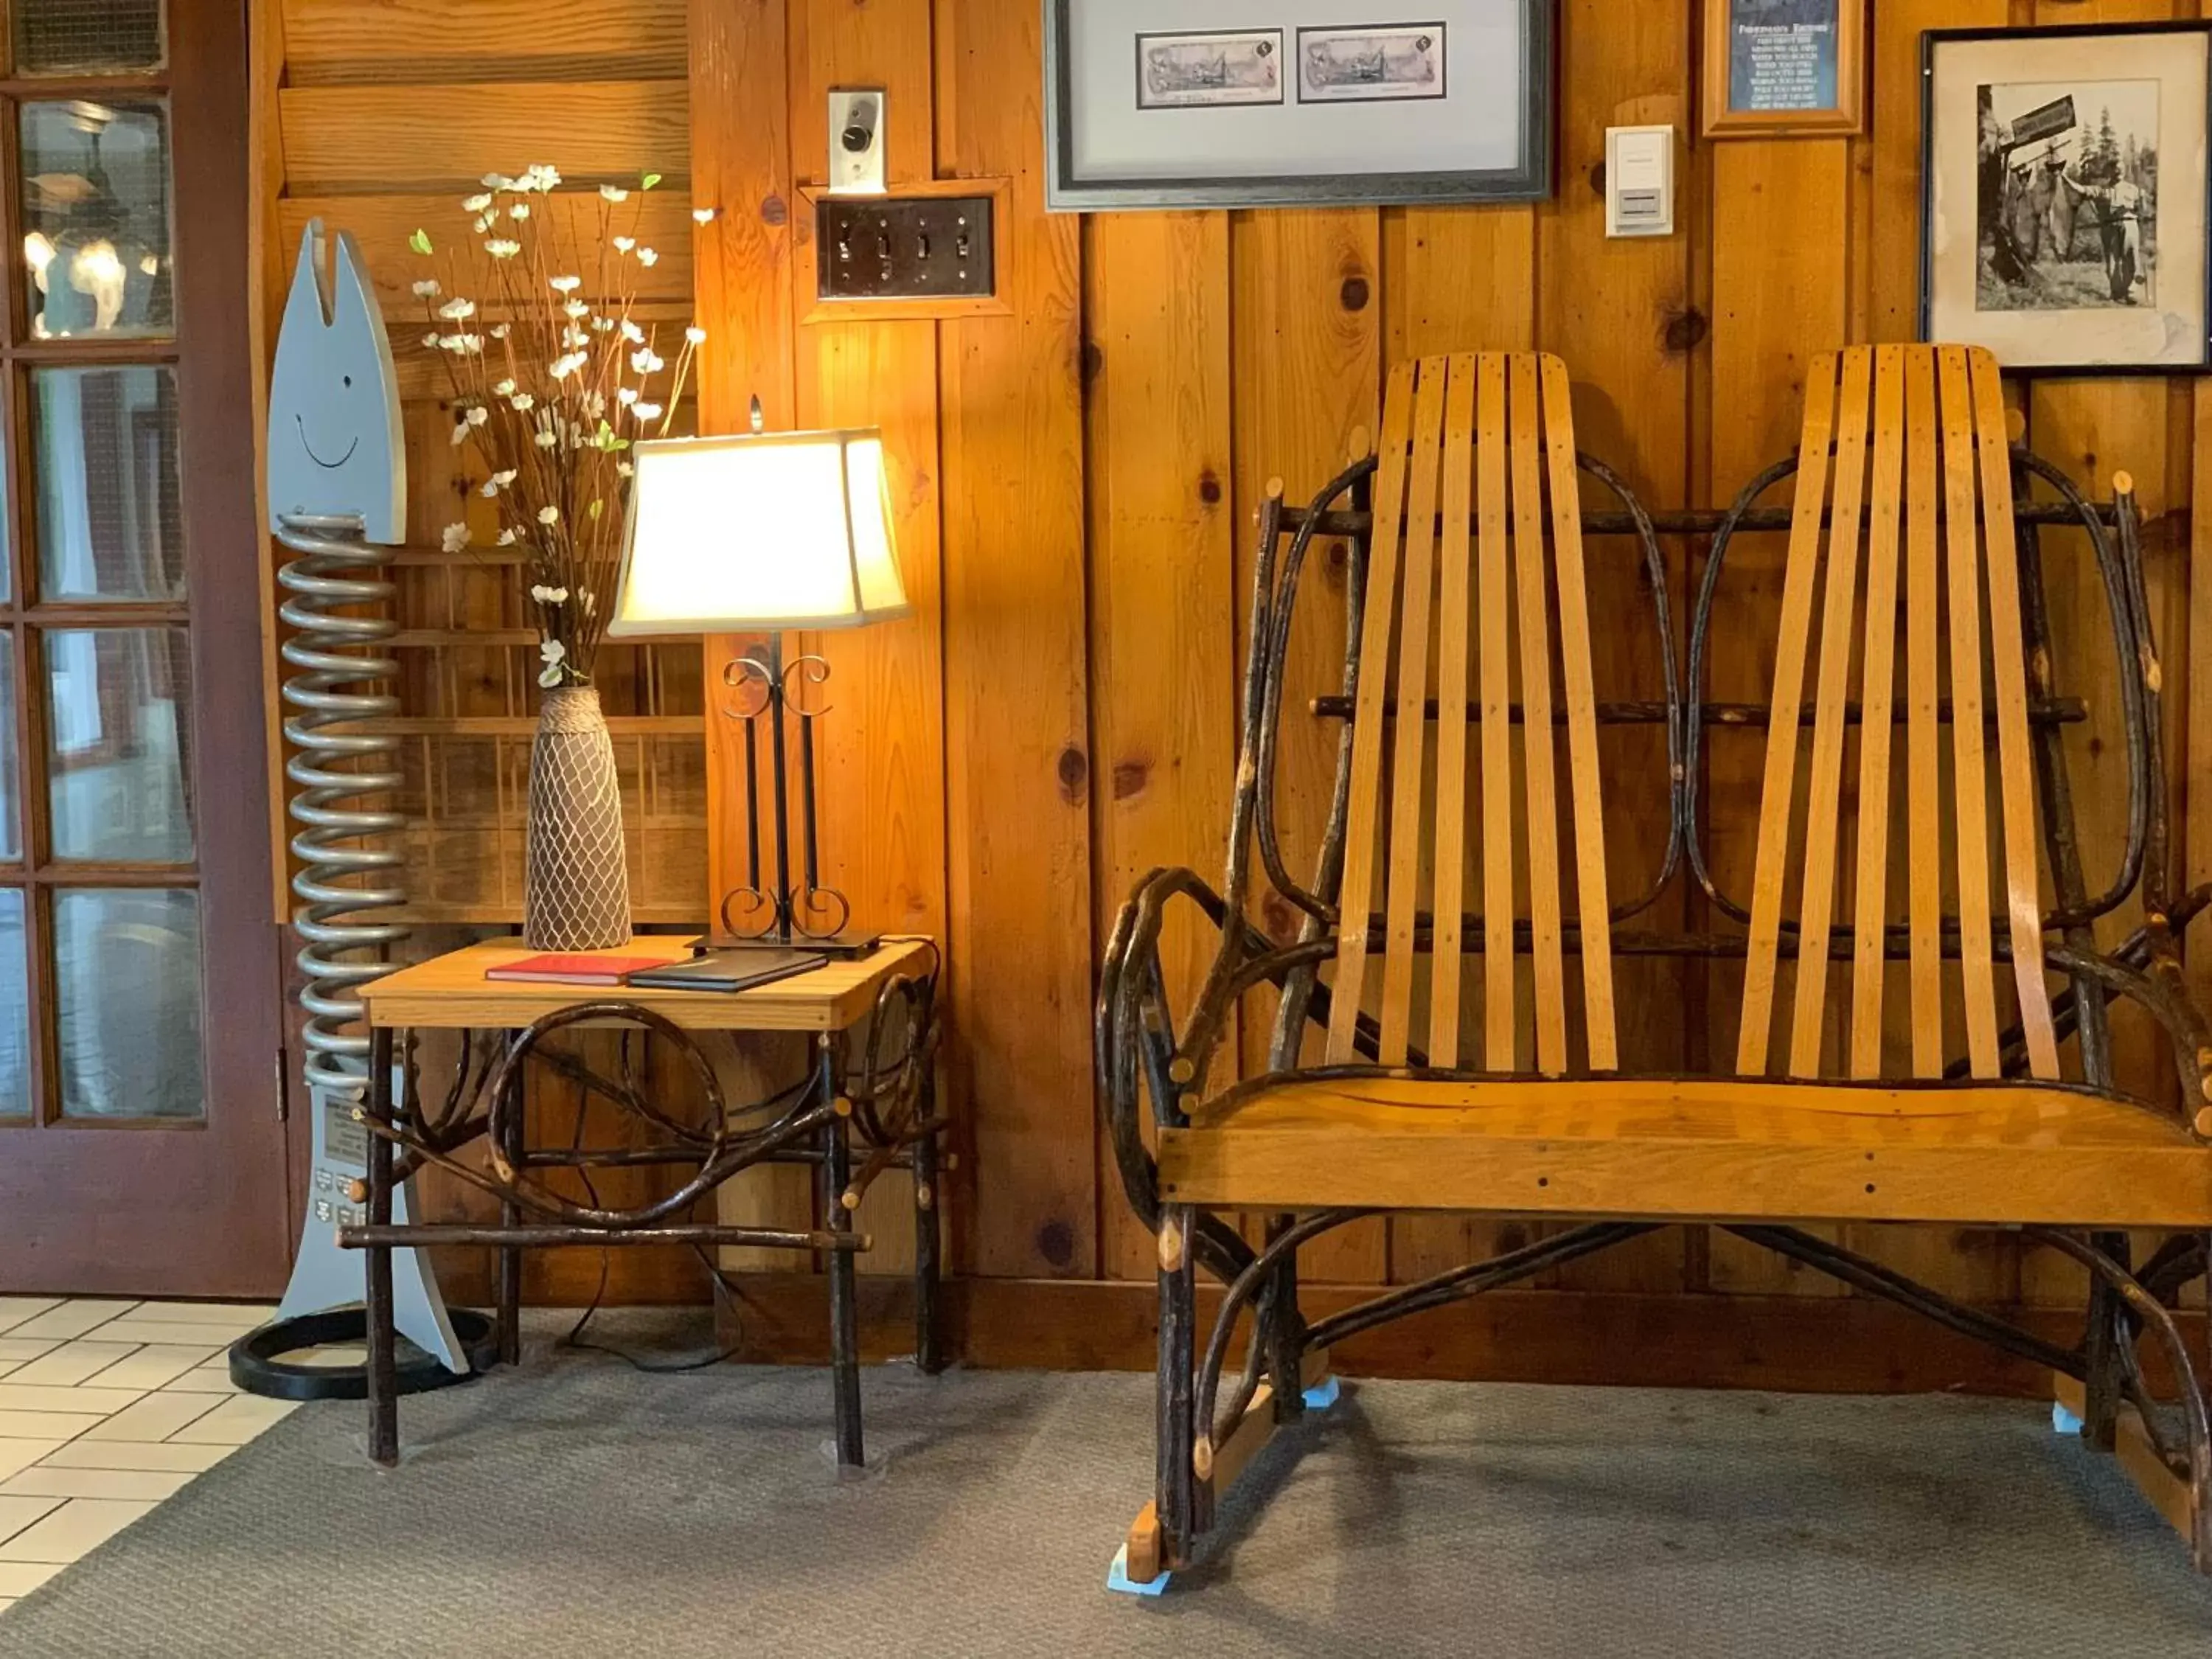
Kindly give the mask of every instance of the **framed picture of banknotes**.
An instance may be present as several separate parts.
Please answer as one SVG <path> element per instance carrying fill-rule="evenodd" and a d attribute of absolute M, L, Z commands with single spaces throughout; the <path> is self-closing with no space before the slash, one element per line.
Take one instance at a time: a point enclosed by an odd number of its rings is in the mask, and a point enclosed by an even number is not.
<path fill-rule="evenodd" d="M 1552 193 L 1555 9 L 1551 0 L 1217 0 L 1200 9 L 1183 0 L 1045 0 L 1045 120 L 1049 206 L 1072 211 L 1153 208 L 1534 200 Z"/>

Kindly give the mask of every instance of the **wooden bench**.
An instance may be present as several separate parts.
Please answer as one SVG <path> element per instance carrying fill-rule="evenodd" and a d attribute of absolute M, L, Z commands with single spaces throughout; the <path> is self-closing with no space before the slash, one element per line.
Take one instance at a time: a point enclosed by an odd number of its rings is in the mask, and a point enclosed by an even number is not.
<path fill-rule="evenodd" d="M 2110 1449 L 2124 1417 L 2134 1466 L 2164 1471 L 2200 1569 L 2212 1571 L 2212 1449 L 2199 1376 L 2169 1306 L 2204 1264 L 2212 1216 L 2212 1036 L 2182 984 L 2175 941 L 2212 893 L 2172 891 L 2158 679 L 2130 486 L 2102 507 L 2011 440 L 1996 364 L 1966 348 L 1883 345 L 1822 356 L 1808 367 L 1802 444 L 1723 513 L 1649 514 L 1616 476 L 1577 451 L 1565 368 L 1536 354 L 1433 356 L 1391 374 L 1377 448 L 1296 511 L 1273 489 L 1264 507 L 1227 879 L 1218 893 L 1189 870 L 1158 870 L 1137 885 L 1109 941 L 1097 1015 L 1097 1060 L 1123 1186 L 1160 1247 L 1157 1495 L 1132 1531 L 1116 1577 L 1156 1588 L 1199 1547 L 1229 1480 L 1322 1379 L 1327 1347 L 1393 1319 L 1514 1283 L 1674 1221 L 1709 1223 L 2051 1370 L 2078 1396 L 2090 1440 Z M 2107 593 L 2130 787 L 2130 830 L 2118 873 L 2093 889 L 2074 820 L 2048 597 L 2041 576 L 2045 530 L 2080 531 Z M 1922 1285 L 1804 1224 L 1845 1220 L 2021 1227 L 2087 1268 L 2092 1286 L 2081 1343 L 2068 1350 Z M 1277 824 L 1276 775 L 1296 604 L 1316 542 L 1346 544 L 1347 642 L 1341 693 L 1316 711 L 1349 720 L 1310 885 L 1291 874 Z M 1549 1218 L 1534 1243 L 1404 1286 L 1310 1327 L 1298 1310 L 1298 1249 L 1371 1213 L 1425 1210 Z M 1708 1076 L 1637 1076 L 1620 1066 L 1614 966 L 1632 954 L 1712 964 L 1712 1002 L 1741 1010 Z M 1786 535 L 1770 698 L 1749 708 L 1705 700 L 1711 665 L 1730 550 L 1750 532 Z M 1642 890 L 1622 896 L 1607 837 L 1600 728 L 1662 726 L 1672 780 L 1668 836 Z M 1601 542 L 1644 561 L 1663 698 L 1600 702 L 1585 567 Z M 1706 750 L 1717 727 L 1765 727 L 1757 821 L 1711 837 Z M 2172 1045 L 2178 1090 L 2140 1101 L 2115 1086 L 2109 1005 L 2124 997 L 2146 1007 Z M 1221 949 L 1185 1018 L 1169 1006 L 1158 942 L 1178 900 L 1220 930 Z M 1662 532 L 1705 539 L 1685 690 L 1678 672 Z M 1273 1033 L 1267 1073 L 1232 1082 L 1236 1019 L 1267 1017 Z M 1668 933 L 1632 924 L 1686 886 L 1711 931 Z M 2178 1406 L 2151 1401 L 2135 1352 L 2147 1333 L 2179 1384 Z M 1302 920 L 1296 938 L 1272 938 L 1254 923 L 1261 880 Z M 2142 924 L 2116 948 L 2100 949 L 2094 924 L 2138 902 Z M 1198 1328 L 1198 1269 L 1227 1287 L 1211 1331 Z M 2175 1235 L 2134 1272 L 2126 1229 Z M 1255 1334 L 1223 1394 L 1233 1340 L 1249 1316 Z M 1586 509 L 1585 476 L 1618 499 Z M 1790 506 L 1760 501 L 1794 477 Z"/>

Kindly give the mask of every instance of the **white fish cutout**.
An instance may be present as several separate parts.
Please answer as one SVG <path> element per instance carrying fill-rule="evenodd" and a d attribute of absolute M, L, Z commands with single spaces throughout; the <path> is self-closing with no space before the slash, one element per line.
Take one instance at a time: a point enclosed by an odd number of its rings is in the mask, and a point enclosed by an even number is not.
<path fill-rule="evenodd" d="M 286 517 L 358 517 L 369 543 L 396 545 L 404 539 L 405 480 L 400 409 L 393 358 L 381 314 L 351 235 L 337 233 L 328 302 L 321 287 L 326 237 L 317 219 L 307 226 L 282 325 L 272 379 L 267 436 L 268 489 L 272 521 Z"/>

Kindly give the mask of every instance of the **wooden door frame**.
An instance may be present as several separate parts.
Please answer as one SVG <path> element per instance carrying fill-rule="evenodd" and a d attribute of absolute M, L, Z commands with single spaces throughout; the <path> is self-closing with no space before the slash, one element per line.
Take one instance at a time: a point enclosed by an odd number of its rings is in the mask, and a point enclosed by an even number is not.
<path fill-rule="evenodd" d="M 265 1296 L 280 1288 L 290 1261 L 280 932 L 266 903 L 271 844 L 262 649 L 264 547 L 257 501 L 248 214 L 253 174 L 248 130 L 248 37 L 245 0 L 168 0 L 169 106 L 179 469 L 191 620 L 191 721 L 202 961 L 251 966 L 246 983 L 204 972 L 201 1006 L 208 1114 L 202 1127 L 122 1124 L 6 1131 L 0 1150 L 7 1184 L 24 1191 L 88 1190 L 66 1227 L 7 1236 L 7 1287 L 82 1293 Z M 196 1179 L 180 1179 L 175 1134 L 209 1136 Z M 165 1255 L 149 1256 L 145 1240 L 169 1239 Z"/>

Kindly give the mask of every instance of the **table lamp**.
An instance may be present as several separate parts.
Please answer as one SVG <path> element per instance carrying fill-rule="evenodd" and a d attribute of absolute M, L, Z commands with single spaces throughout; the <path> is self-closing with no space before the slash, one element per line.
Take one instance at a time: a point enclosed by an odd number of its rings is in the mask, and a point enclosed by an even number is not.
<path fill-rule="evenodd" d="M 817 655 L 785 661 L 782 631 L 852 629 L 906 615 L 909 608 L 896 565 L 881 434 L 875 429 L 761 434 L 745 435 L 640 442 L 629 452 L 634 468 L 620 577 L 609 639 L 740 632 L 764 636 L 724 668 L 725 684 L 756 695 L 750 707 L 725 712 L 744 725 L 747 884 L 719 899 L 721 932 L 737 943 L 858 955 L 873 945 L 840 937 L 850 918 L 849 901 L 819 881 L 814 726 L 823 711 L 805 708 L 799 690 L 827 682 L 830 665 Z M 761 845 L 760 751 L 764 723 L 772 781 L 772 888 L 764 885 Z M 801 858 L 799 884 L 792 877 L 788 724 L 796 716 Z"/>

